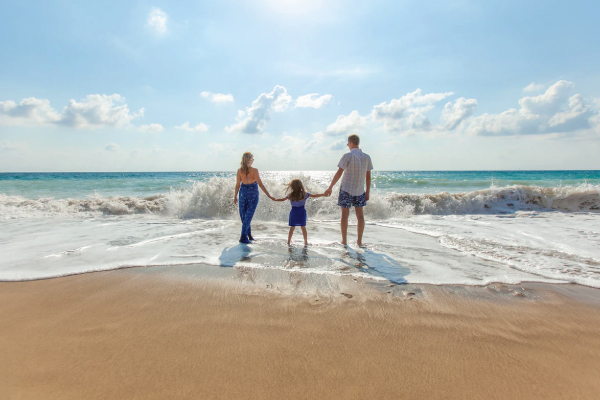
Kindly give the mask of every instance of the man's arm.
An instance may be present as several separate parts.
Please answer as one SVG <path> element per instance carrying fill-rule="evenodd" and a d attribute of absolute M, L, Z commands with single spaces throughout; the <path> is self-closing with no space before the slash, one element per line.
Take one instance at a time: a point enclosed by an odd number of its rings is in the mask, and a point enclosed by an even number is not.
<path fill-rule="evenodd" d="M 344 169 L 342 168 L 338 168 L 338 170 L 334 176 L 332 181 L 327 190 L 325 190 L 324 194 L 327 194 L 325 195 L 330 196 L 332 192 L 332 189 L 337 182 L 341 177 L 344 171 Z"/>
<path fill-rule="evenodd" d="M 371 182 L 371 171 L 367 171 L 366 174 L 366 185 L 365 198 L 368 202 L 369 199 Z"/>

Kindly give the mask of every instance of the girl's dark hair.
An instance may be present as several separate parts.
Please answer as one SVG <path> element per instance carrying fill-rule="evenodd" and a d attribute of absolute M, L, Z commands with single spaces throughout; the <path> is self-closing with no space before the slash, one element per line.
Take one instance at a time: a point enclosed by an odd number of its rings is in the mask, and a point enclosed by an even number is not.
<path fill-rule="evenodd" d="M 300 201 L 305 199 L 306 193 L 305 189 L 301 180 L 299 179 L 294 179 L 288 183 L 285 191 L 286 195 L 290 201 Z"/>

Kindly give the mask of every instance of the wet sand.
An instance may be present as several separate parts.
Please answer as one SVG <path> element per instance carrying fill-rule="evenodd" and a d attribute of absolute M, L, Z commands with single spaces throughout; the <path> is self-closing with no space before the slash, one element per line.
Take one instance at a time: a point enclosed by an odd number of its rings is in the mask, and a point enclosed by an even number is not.
<path fill-rule="evenodd" d="M 224 285 L 215 280 L 175 279 L 161 272 L 149 273 L 131 269 L 28 282 L 0 283 L 0 395 L 2 399 L 109 399 L 222 398 L 261 399 L 331 398 L 340 399 L 390 398 L 459 399 L 593 399 L 600 393 L 600 309 L 596 290 L 577 286 L 525 285 L 517 287 L 494 285 L 484 288 L 419 286 L 370 289 L 366 293 L 283 295 L 268 288 L 256 291 L 256 285 Z"/>

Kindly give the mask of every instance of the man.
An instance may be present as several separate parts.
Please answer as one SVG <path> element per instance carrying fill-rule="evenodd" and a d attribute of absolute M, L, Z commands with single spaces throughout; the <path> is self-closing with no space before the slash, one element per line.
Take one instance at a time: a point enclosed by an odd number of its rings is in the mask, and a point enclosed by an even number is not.
<path fill-rule="evenodd" d="M 362 152 L 359 148 L 360 138 L 356 135 L 349 135 L 347 144 L 350 150 L 350 152 L 343 155 L 338 165 L 338 169 L 329 187 L 324 194 L 331 195 L 332 189 L 343 174 L 338 200 L 338 204 L 341 208 L 341 222 L 342 244 L 347 245 L 347 236 L 348 220 L 351 206 L 355 207 L 355 211 L 358 222 L 357 227 L 357 244 L 362 247 L 362 239 L 365 223 L 364 219 L 363 208 L 369 199 L 372 164 L 370 156 Z"/>

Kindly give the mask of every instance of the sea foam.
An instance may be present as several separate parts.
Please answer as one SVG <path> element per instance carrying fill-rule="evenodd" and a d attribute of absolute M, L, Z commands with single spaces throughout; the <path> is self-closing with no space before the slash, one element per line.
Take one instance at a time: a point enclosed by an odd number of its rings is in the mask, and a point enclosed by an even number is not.
<path fill-rule="evenodd" d="M 575 186 L 546 187 L 523 185 L 497 187 L 462 193 L 451 193 L 447 192 L 418 194 L 402 193 L 373 189 L 369 204 L 364 211 L 369 218 L 380 220 L 411 215 L 453 215 L 509 213 L 524 210 L 578 212 L 600 212 L 600 185 L 582 184 Z M 195 182 L 185 189 L 173 189 L 168 192 L 148 197 L 126 196 L 111 196 L 105 197 L 95 194 L 82 198 L 64 199 L 46 198 L 32 199 L 19 196 L 0 194 L 0 218 L 6 219 L 35 217 L 70 216 L 97 214 L 112 215 L 147 214 L 183 219 L 226 219 L 237 218 L 237 209 L 233 202 L 234 184 L 232 179 L 216 177 L 205 181 Z M 336 189 L 330 198 L 310 199 L 306 206 L 310 218 L 317 219 L 338 218 L 338 208 L 336 204 Z M 289 204 L 270 201 L 262 195 L 255 217 L 264 220 L 278 220 L 285 219 L 289 210 Z M 322 183 L 313 181 L 305 176 L 303 180 L 309 193 L 322 193 L 325 188 Z M 265 186 L 276 196 L 283 196 L 283 185 L 266 179 Z"/>

